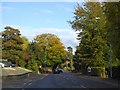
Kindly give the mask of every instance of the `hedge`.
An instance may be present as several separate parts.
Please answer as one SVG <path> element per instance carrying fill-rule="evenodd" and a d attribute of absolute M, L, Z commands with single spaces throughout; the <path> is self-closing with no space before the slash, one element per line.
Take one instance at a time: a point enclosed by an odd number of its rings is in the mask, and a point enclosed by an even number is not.
<path fill-rule="evenodd" d="M 91 75 L 96 76 L 105 77 L 105 67 L 91 67 Z"/>

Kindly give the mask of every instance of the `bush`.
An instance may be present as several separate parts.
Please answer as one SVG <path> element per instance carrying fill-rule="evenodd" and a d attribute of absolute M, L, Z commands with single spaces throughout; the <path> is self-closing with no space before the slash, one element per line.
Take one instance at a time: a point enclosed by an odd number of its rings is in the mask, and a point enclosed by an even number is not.
<path fill-rule="evenodd" d="M 25 62 L 24 60 L 20 59 L 19 62 L 19 66 L 24 68 L 26 63 Z"/>
<path fill-rule="evenodd" d="M 96 76 L 104 77 L 105 75 L 105 67 L 91 67 L 91 75 Z"/>

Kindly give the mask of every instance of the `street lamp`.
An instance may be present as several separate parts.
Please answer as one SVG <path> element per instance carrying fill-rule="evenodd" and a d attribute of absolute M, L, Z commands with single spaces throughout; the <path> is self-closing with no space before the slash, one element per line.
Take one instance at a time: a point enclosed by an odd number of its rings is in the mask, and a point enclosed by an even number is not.
<path fill-rule="evenodd" d="M 112 47 L 110 43 L 110 76 L 112 79 Z"/>

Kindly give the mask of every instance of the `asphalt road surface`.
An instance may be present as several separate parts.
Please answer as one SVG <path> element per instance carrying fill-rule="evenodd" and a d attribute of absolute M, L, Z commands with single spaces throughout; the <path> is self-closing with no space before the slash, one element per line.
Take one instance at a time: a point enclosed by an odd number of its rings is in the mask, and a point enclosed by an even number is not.
<path fill-rule="evenodd" d="M 27 83 L 22 84 L 21 85 L 19 80 L 17 83 L 13 84 L 10 85 L 10 83 L 8 86 L 5 82 L 3 85 L 4 89 L 6 86 L 6 84 L 9 89 L 9 87 L 12 88 L 16 87 L 23 88 L 83 88 L 87 90 L 89 90 L 91 88 L 112 88 L 110 89 L 115 88 L 119 88 L 108 84 L 95 81 L 89 79 L 81 78 L 83 77 L 78 77 L 72 74 L 67 72 L 68 73 L 54 74 L 50 74 L 46 76 L 43 78 L 35 77 L 38 79 L 30 78 L 31 79 L 27 80 Z"/>
<path fill-rule="evenodd" d="M 51 74 L 47 76 L 41 80 L 35 81 L 37 82 L 32 83 L 25 87 L 30 88 L 87 88 L 85 89 L 90 88 L 116 88 L 116 87 L 103 83 L 98 82 L 87 79 L 81 78 L 79 76 L 79 78 L 75 76 L 71 75 L 73 74 L 68 73 L 65 73 L 61 74 Z"/>

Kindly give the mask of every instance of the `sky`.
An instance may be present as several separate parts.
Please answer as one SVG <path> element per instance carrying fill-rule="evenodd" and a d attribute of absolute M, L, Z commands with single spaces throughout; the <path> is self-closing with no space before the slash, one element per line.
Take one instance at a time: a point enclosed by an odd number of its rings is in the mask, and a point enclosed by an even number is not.
<path fill-rule="evenodd" d="M 19 29 L 22 35 L 22 36 L 26 36 L 29 40 L 30 41 L 32 41 L 35 37 L 36 36 L 45 33 L 50 33 L 54 34 L 58 36 L 65 47 L 71 46 L 73 49 L 74 52 L 75 50 L 75 48 L 78 44 L 79 43 L 77 39 L 76 40 L 77 36 L 76 31 L 72 29 L 70 24 L 66 21 L 73 20 L 75 7 L 78 4 L 75 2 L 2 2 L 2 5 L 0 6 L 0 10 L 2 10 L 2 26 L 0 31 L 3 31 L 5 26 L 11 26 L 11 27 Z M 81 1 L 80 5 L 82 3 Z"/>

